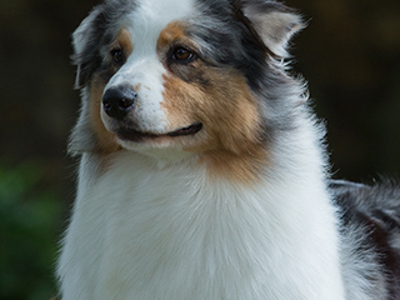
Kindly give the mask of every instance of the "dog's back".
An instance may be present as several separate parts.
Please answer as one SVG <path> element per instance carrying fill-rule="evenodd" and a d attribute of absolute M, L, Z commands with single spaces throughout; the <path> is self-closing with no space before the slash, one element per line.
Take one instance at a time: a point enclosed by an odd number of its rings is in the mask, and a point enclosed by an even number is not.
<path fill-rule="evenodd" d="M 387 181 L 371 186 L 342 181 L 332 181 L 330 187 L 334 195 L 334 201 L 340 208 L 343 242 L 342 259 L 344 278 L 348 285 L 348 299 L 363 299 L 359 290 L 361 286 L 372 299 L 399 299 L 400 293 L 400 188 L 392 182 Z M 355 272 L 362 275 L 365 281 L 363 285 L 354 284 Z"/>
<path fill-rule="evenodd" d="M 70 224 L 65 236 L 58 269 L 61 285 L 61 295 L 64 300 L 154 299 L 193 300 L 249 299 L 298 300 L 370 300 L 399 298 L 399 191 L 394 188 L 373 188 L 345 182 L 329 182 L 326 172 L 327 164 L 323 145 L 324 130 L 309 111 L 305 84 L 287 73 L 286 47 L 290 37 L 303 27 L 301 19 L 294 11 L 274 1 L 254 0 L 231 1 L 225 0 L 109 0 L 94 9 L 74 34 L 74 61 L 78 67 L 77 86 L 82 89 L 82 111 L 71 138 L 70 153 L 81 155 L 77 197 Z"/>

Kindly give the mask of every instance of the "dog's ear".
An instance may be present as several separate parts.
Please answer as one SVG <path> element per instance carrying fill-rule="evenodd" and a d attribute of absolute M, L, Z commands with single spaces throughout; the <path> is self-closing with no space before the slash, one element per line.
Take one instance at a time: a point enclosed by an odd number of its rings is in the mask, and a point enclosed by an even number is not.
<path fill-rule="evenodd" d="M 91 13 L 83 20 L 72 36 L 73 40 L 74 53 L 72 57 L 73 62 L 77 67 L 77 74 L 75 84 L 75 88 L 81 88 L 86 85 L 92 73 L 100 62 L 99 53 L 101 40 L 104 34 L 104 24 L 105 20 L 104 7 L 101 4 L 93 9 Z"/>
<path fill-rule="evenodd" d="M 94 72 L 101 63 L 100 52 L 100 46 L 104 37 L 104 32 L 106 17 L 104 7 L 101 5 L 94 8 L 94 10 L 86 17 L 72 35 L 73 41 L 74 53 L 72 57 L 73 62 L 77 67 L 77 73 L 75 85 L 76 88 L 83 88 L 88 85 Z M 97 141 L 90 124 L 89 113 L 90 106 L 88 89 L 83 89 L 81 94 L 82 98 L 80 116 L 71 134 L 68 148 L 68 152 L 73 156 L 77 155 L 84 152 L 93 152 L 98 151 Z"/>
<path fill-rule="evenodd" d="M 274 1 L 256 0 L 244 0 L 242 3 L 242 9 L 244 14 L 251 22 L 260 36 L 265 45 L 277 56 L 283 58 L 288 56 L 287 47 L 289 41 L 293 35 L 305 27 L 302 18 L 291 9 L 280 3 Z"/>

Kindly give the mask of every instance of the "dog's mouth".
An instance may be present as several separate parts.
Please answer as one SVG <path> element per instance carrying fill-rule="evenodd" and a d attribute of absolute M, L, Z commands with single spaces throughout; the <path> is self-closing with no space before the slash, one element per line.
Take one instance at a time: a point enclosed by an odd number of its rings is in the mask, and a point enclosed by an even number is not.
<path fill-rule="evenodd" d="M 134 129 L 128 128 L 122 128 L 116 132 L 117 137 L 122 140 L 126 140 L 134 142 L 140 142 L 147 139 L 153 139 L 163 137 L 173 137 L 186 136 L 193 135 L 199 132 L 203 127 L 202 123 L 195 123 L 191 125 L 165 134 L 158 135 L 158 134 L 149 133 L 138 131 Z"/>

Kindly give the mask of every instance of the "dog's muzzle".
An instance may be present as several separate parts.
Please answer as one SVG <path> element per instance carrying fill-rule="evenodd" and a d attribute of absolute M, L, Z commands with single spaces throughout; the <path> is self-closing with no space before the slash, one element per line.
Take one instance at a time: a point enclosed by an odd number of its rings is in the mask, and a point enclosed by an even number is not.
<path fill-rule="evenodd" d="M 130 110 L 132 110 L 135 106 L 136 101 L 138 96 L 137 92 L 131 88 L 127 86 L 120 86 L 114 87 L 109 89 L 104 93 L 102 101 L 104 110 L 107 115 L 117 120 L 123 120 L 126 116 Z"/>

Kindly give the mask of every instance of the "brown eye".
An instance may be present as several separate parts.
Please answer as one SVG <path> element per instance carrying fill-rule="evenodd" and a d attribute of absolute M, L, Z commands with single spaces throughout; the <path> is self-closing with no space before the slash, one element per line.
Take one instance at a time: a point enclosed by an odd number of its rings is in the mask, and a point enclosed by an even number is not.
<path fill-rule="evenodd" d="M 111 55 L 113 59 L 114 64 L 118 66 L 121 66 L 125 61 L 125 56 L 123 51 L 121 50 L 123 49 L 115 49 L 111 51 Z"/>
<path fill-rule="evenodd" d="M 180 63 L 187 63 L 193 61 L 196 57 L 196 55 L 191 51 L 185 48 L 181 47 L 178 48 L 174 50 L 173 55 L 174 60 Z"/>

